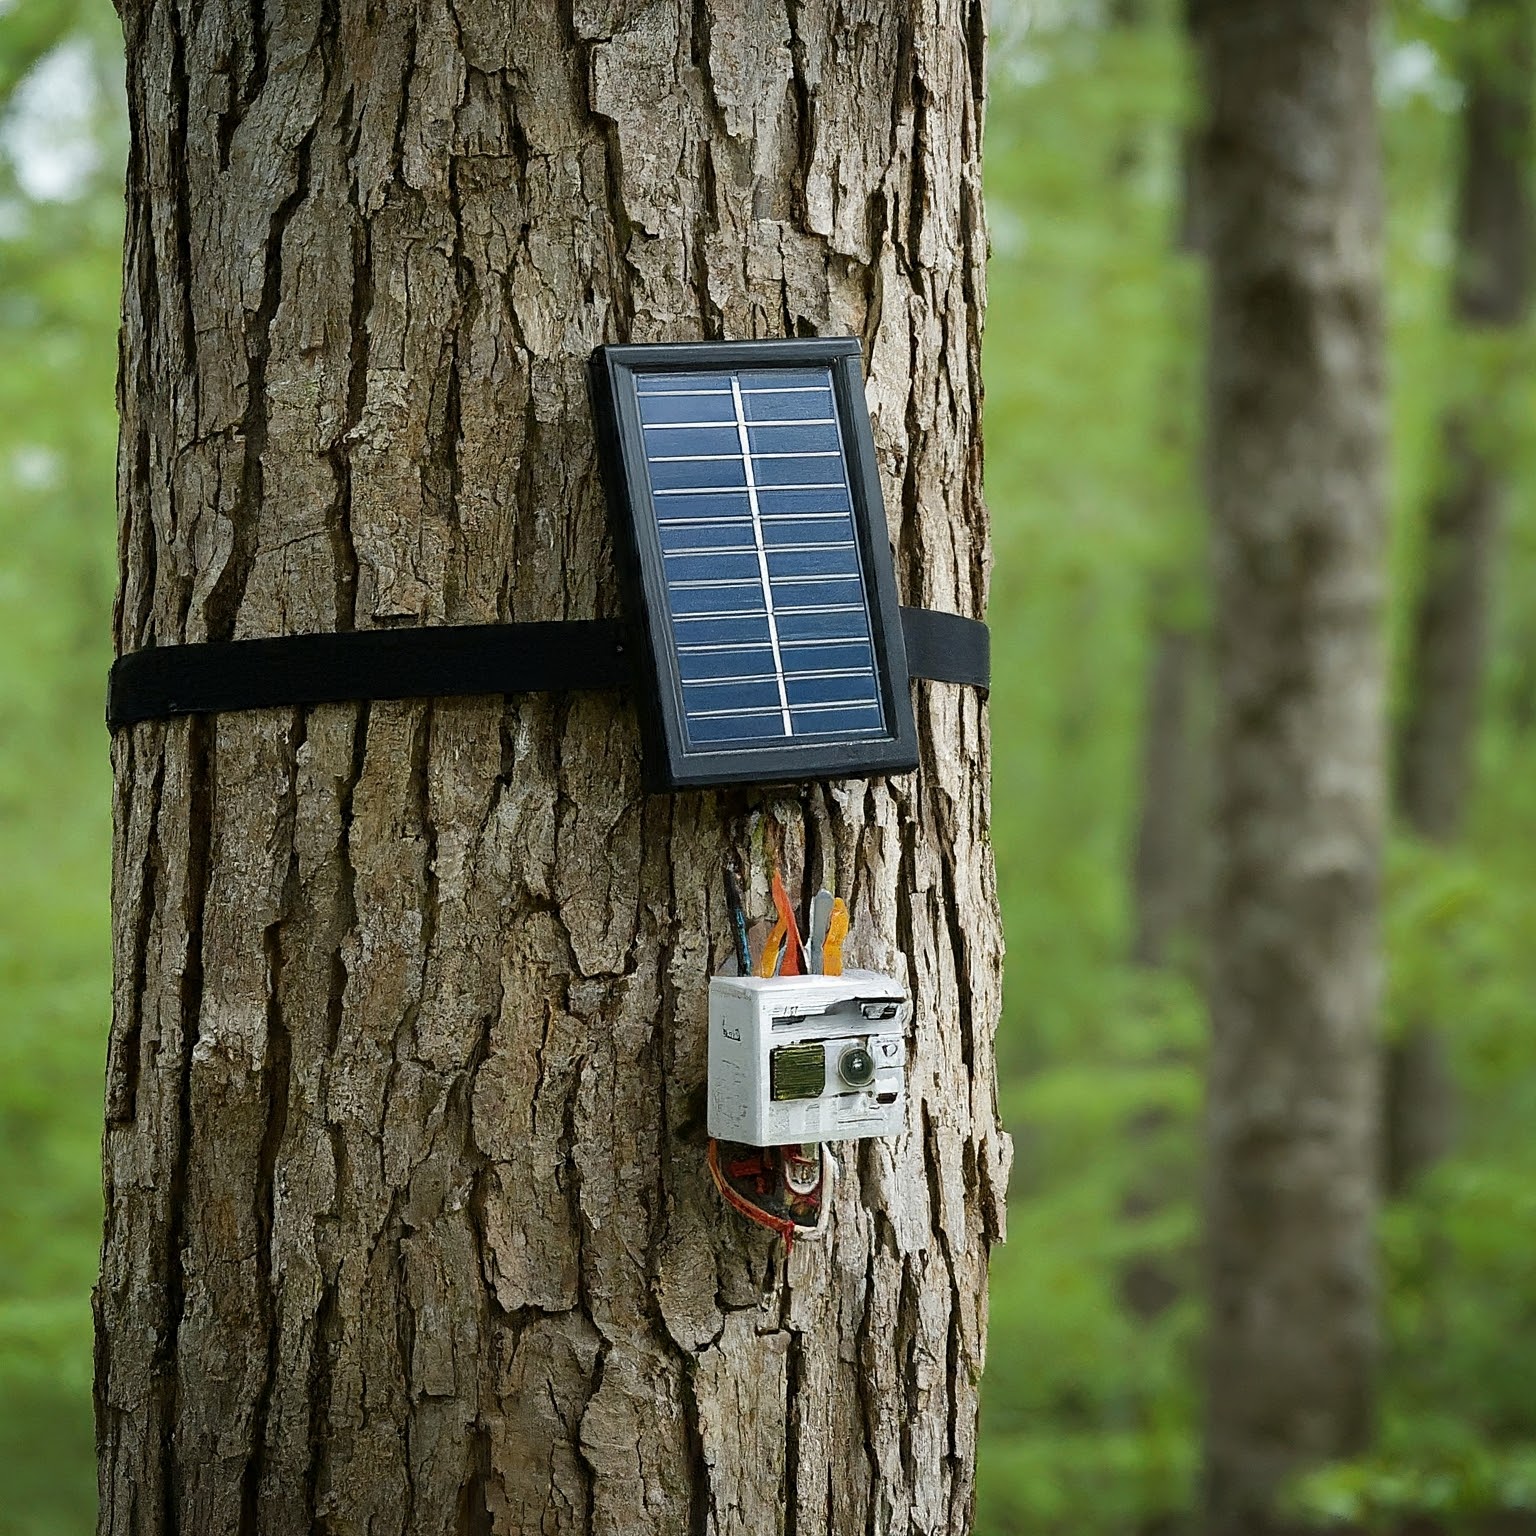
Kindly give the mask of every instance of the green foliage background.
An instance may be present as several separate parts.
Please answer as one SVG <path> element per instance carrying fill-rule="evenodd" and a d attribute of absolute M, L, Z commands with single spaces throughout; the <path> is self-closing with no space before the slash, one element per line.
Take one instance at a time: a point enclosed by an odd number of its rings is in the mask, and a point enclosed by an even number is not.
<path fill-rule="evenodd" d="M 1192 109 L 1188 65 L 1168 0 L 1154 0 L 1131 28 L 1082 5 L 998 5 L 987 166 L 994 248 L 987 352 L 989 492 L 994 516 L 996 837 L 1009 946 L 1003 1037 L 1004 1112 L 1018 1146 L 1008 1245 L 996 1256 L 980 1472 L 980 1536 L 1177 1531 L 1191 1504 L 1197 1456 L 1196 1192 L 1204 1019 L 1193 954 L 1165 973 L 1131 968 L 1129 886 L 1148 636 L 1154 619 L 1199 627 L 1204 600 L 1198 474 L 1201 272 L 1172 240 L 1180 192 L 1179 134 Z M 109 7 L 54 0 L 0 3 L 0 1536 L 64 1536 L 93 1526 L 89 1296 L 98 1252 L 101 1063 L 108 1015 L 109 783 L 101 707 L 112 585 L 115 338 L 121 222 L 120 46 Z M 1457 1154 L 1383 1220 L 1389 1350 L 1378 1458 L 1324 1472 L 1296 1491 L 1298 1509 L 1319 1519 L 1388 1520 L 1407 1510 L 1448 1516 L 1536 1504 L 1536 903 L 1536 519 L 1530 338 L 1472 349 L 1445 324 L 1456 96 L 1448 66 L 1457 12 L 1445 1 L 1393 10 L 1380 52 L 1389 174 L 1395 634 L 1417 577 L 1419 512 L 1436 471 L 1435 416 L 1451 391 L 1497 385 L 1498 427 L 1519 479 L 1505 541 L 1474 825 L 1465 846 L 1447 853 L 1398 840 L 1389 867 L 1390 1031 L 1411 998 L 1447 1022 L 1465 1109 Z M 99 165 L 56 201 L 30 195 L 18 177 L 17 122 L 29 108 L 28 71 L 63 45 L 95 81 L 83 127 L 100 145 Z M 1123 1304 L 1125 1272 L 1151 1262 L 1170 1282 L 1171 1304 L 1147 1323 Z"/>

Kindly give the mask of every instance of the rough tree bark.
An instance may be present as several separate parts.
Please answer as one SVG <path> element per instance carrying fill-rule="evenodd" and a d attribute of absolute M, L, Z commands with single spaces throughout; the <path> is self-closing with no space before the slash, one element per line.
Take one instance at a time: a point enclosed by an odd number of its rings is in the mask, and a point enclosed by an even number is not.
<path fill-rule="evenodd" d="M 1207 1255 L 1209 1300 L 1204 1528 L 1214 1536 L 1257 1536 L 1281 1527 L 1275 1495 L 1288 1475 L 1311 1462 L 1360 1450 L 1370 1430 L 1375 1328 L 1376 1012 L 1379 992 L 1378 871 L 1383 820 L 1383 383 L 1380 286 L 1379 148 L 1375 137 L 1369 0 L 1243 0 L 1201 6 L 1198 20 L 1209 109 L 1204 158 L 1205 232 L 1211 279 L 1208 466 L 1216 592 L 1216 863 L 1210 965 L 1214 1033 L 1208 1108 Z"/>
<path fill-rule="evenodd" d="M 617 695 L 421 701 L 253 713 L 137 727 L 115 739 L 115 989 L 109 1064 L 97 1383 L 102 1533 L 568 1533 L 963 1532 L 969 1527 L 988 1246 L 999 1235 L 1008 1146 L 995 1121 L 992 1040 L 999 999 L 1000 941 L 989 840 L 985 706 L 972 691 L 921 686 L 922 768 L 893 781 L 667 798 L 642 794 L 632 712 Z M 583 368 L 600 341 L 851 333 L 861 336 L 903 599 L 976 615 L 989 569 L 979 450 L 984 13 L 980 3 L 429 0 L 398 8 L 125 0 L 131 148 L 121 394 L 119 647 L 353 627 L 605 616 L 615 601 Z M 702 1161 L 706 975 L 728 953 L 717 872 L 765 811 L 852 900 L 849 960 L 905 974 L 918 1000 L 909 1133 L 847 1153 L 829 1242 L 783 1251 L 723 1212 Z"/>
<path fill-rule="evenodd" d="M 1441 481 L 1428 506 L 1422 581 L 1409 634 L 1407 706 L 1397 744 L 1397 807 L 1413 833 L 1436 842 L 1453 842 L 1460 834 L 1470 796 L 1486 661 L 1491 579 L 1508 476 L 1499 448 L 1509 379 L 1504 369 L 1471 368 L 1474 388 L 1447 406 L 1443 415 Z M 1470 337 L 1518 330 L 1529 312 L 1532 258 L 1531 155 L 1536 63 L 1531 0 L 1472 0 L 1467 14 L 1453 306 L 1455 324 Z M 1389 1189 L 1398 1193 L 1447 1152 L 1454 1132 L 1455 1094 L 1442 1036 L 1432 1019 L 1414 1019 L 1388 1054 L 1385 1175 Z"/>

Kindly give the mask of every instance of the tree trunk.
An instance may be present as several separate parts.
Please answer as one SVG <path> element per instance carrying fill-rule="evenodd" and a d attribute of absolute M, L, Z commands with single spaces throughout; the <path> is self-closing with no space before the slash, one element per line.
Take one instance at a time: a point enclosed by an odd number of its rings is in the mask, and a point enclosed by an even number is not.
<path fill-rule="evenodd" d="M 1281 1528 L 1275 1495 L 1294 1470 L 1363 1448 L 1369 1434 L 1376 1332 L 1374 1254 L 1379 865 L 1383 818 L 1383 409 L 1379 182 L 1368 0 L 1246 0 L 1199 9 L 1209 110 L 1203 184 L 1211 284 L 1208 465 L 1216 591 L 1216 859 L 1211 944 L 1212 1057 L 1208 1107 L 1207 1255 L 1209 1294 L 1204 1528 L 1214 1536 L 1256 1536 Z"/>
<path fill-rule="evenodd" d="M 1208 757 L 1206 734 L 1195 703 L 1204 681 L 1205 629 L 1171 610 L 1192 607 L 1184 593 L 1194 582 L 1193 540 L 1183 533 L 1168 540 L 1174 552 L 1171 569 L 1154 573 L 1149 604 L 1151 614 L 1138 810 L 1131 879 L 1134 920 L 1132 963 L 1153 969 L 1167 965 L 1173 941 L 1191 924 L 1206 885 L 1208 795 L 1199 770 Z M 1192 258 L 1202 252 L 1198 136 L 1191 125 L 1179 126 L 1179 193 L 1173 229 L 1173 250 Z M 1164 448 L 1170 457 L 1194 460 L 1188 405 L 1194 385 L 1185 366 L 1177 366 L 1171 354 L 1157 405 Z M 1168 514 L 1182 526 L 1196 508 L 1195 479 L 1169 498 Z M 1186 40 L 1195 41 L 1196 0 L 1180 0 L 1180 24 Z M 1181 318 L 1191 327 L 1199 317 L 1184 313 L 1183 285 L 1175 296 Z M 1180 327 L 1180 348 L 1188 348 L 1185 327 Z"/>
<path fill-rule="evenodd" d="M 1460 835 L 1470 797 L 1487 653 L 1491 581 L 1507 475 L 1499 449 L 1508 379 L 1503 370 L 1482 368 L 1474 397 L 1452 401 L 1443 414 L 1441 482 L 1428 510 L 1422 580 L 1409 637 L 1407 709 L 1398 744 L 1398 806 L 1409 828 L 1423 838 L 1450 843 Z M 1533 89 L 1532 0 L 1473 0 L 1468 11 L 1454 293 L 1455 321 L 1466 332 L 1515 331 L 1529 310 L 1532 246 L 1530 179 Z M 1433 1019 L 1414 1018 L 1390 1049 L 1386 1085 L 1386 1182 L 1396 1194 L 1447 1153 L 1454 1134 L 1455 1093 L 1443 1038 Z"/>
<path fill-rule="evenodd" d="M 978 694 L 920 686 L 921 769 L 892 781 L 665 797 L 642 793 L 633 709 L 617 695 L 451 699 L 268 711 L 141 725 L 116 737 L 115 955 L 97 1388 L 103 1533 L 569 1533 L 962 1532 L 969 1529 L 988 1246 L 999 1233 L 1008 1148 L 995 1120 L 992 1048 L 1001 944 L 987 831 L 988 739 Z M 601 341 L 859 334 L 904 600 L 975 615 L 984 605 L 989 557 L 979 462 L 984 12 L 966 0 L 924 6 L 577 1 L 570 7 L 474 0 L 402 11 L 126 0 L 131 149 L 123 343 L 119 648 L 302 631 L 604 616 L 616 606 L 584 368 Z M 724 1211 L 704 1164 L 705 979 L 731 950 L 718 887 L 722 855 L 761 835 L 765 812 L 854 908 L 847 960 L 907 976 L 918 1004 L 907 1134 L 845 1148 L 831 1235 L 792 1254 Z"/>
<path fill-rule="evenodd" d="M 1155 972 L 1173 964 L 1189 975 L 1203 964 L 1201 920 L 1209 873 L 1209 637 L 1206 627 L 1190 616 L 1200 605 L 1191 592 L 1200 578 L 1192 527 L 1200 513 L 1194 432 L 1196 391 L 1188 338 L 1198 321 L 1196 292 L 1180 281 L 1168 294 L 1176 320 L 1177 343 L 1168 350 L 1156 406 L 1161 453 L 1179 465 L 1156 513 L 1168 521 L 1164 556 L 1151 578 L 1138 803 L 1131 872 L 1132 964 Z M 1140 1321 L 1152 1322 L 1177 1302 L 1187 1288 L 1189 1253 L 1144 1252 L 1133 1257 L 1120 1272 L 1119 1294 L 1123 1305 Z M 1190 258 L 1201 252 L 1197 135 L 1190 124 L 1178 126 L 1180 179 L 1172 242 L 1175 252 Z M 1188 1191 L 1151 1155 L 1139 1156 L 1121 1210 L 1126 1220 L 1145 1221 Z M 1126 1128 L 1129 1138 L 1149 1145 L 1168 1125 L 1173 1113 L 1165 1105 L 1138 1113 Z M 1186 43 L 1192 40 L 1194 0 L 1182 0 L 1179 19 Z M 1159 1051 L 1159 1060 L 1193 1065 L 1187 1051 L 1182 1048 Z"/>
<path fill-rule="evenodd" d="M 1424 570 L 1410 641 L 1410 702 L 1399 745 L 1399 804 L 1412 830 L 1433 840 L 1452 841 L 1459 835 L 1469 795 L 1479 698 L 1485 673 L 1489 578 L 1507 472 L 1494 451 L 1507 380 L 1483 377 L 1478 398 L 1453 401 L 1443 419 L 1444 458 L 1440 488 L 1429 507 Z M 1532 94 L 1536 84 L 1532 0 L 1472 0 L 1469 12 L 1458 201 L 1454 315 L 1464 333 L 1512 331 L 1523 325 L 1529 309 L 1532 259 L 1531 157 L 1533 145 Z"/>
<path fill-rule="evenodd" d="M 1178 559 L 1174 569 L 1155 574 L 1149 604 L 1152 616 L 1146 683 L 1139 800 L 1131 876 L 1134 926 L 1131 950 L 1133 964 L 1156 969 L 1167 964 L 1173 943 L 1195 915 L 1205 886 L 1207 798 L 1199 769 L 1208 756 L 1195 696 L 1204 682 L 1202 663 L 1207 637 L 1188 622 L 1169 615 L 1173 607 L 1190 607 L 1178 589 L 1191 585 L 1193 561 Z M 1192 257 L 1202 250 L 1198 144 L 1195 132 L 1184 126 L 1179 133 L 1180 179 L 1173 242 L 1177 252 Z M 1193 381 L 1170 358 L 1157 407 L 1165 450 L 1171 455 L 1194 457 L 1187 408 Z M 1182 494 L 1170 499 L 1169 514 L 1182 525 L 1196 497 Z M 1186 35 L 1193 38 L 1195 0 L 1182 0 L 1181 23 Z M 1193 541 L 1184 535 L 1168 540 L 1179 557 Z M 1175 296 L 1183 308 L 1183 291 Z"/>

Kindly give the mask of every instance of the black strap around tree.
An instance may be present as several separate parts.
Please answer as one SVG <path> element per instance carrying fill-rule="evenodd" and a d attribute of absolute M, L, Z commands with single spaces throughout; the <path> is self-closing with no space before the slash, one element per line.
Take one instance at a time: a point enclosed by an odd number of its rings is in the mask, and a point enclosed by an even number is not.
<path fill-rule="evenodd" d="M 909 674 L 914 678 L 972 686 L 984 690 L 990 687 L 990 631 L 985 623 L 938 610 L 901 607 L 901 616 Z"/>
<path fill-rule="evenodd" d="M 613 619 L 358 631 L 145 648 L 119 657 L 110 671 L 106 722 L 112 731 L 143 721 L 196 714 L 364 700 L 545 691 L 620 689 L 633 677 L 622 624 Z M 901 609 L 910 676 L 988 688 L 990 636 L 984 623 L 933 610 Z"/>

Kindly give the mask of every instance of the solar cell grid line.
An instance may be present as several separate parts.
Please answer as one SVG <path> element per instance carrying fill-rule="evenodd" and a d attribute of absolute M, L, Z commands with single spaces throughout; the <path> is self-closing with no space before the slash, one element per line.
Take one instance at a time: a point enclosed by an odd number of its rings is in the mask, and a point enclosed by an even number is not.
<path fill-rule="evenodd" d="M 746 475 L 763 596 L 767 607 L 770 640 L 781 708 L 784 735 L 793 735 L 793 726 L 783 674 L 783 660 L 779 645 L 778 627 L 773 611 L 771 580 L 760 520 L 760 511 L 739 375 L 732 373 L 730 377 L 730 387 L 734 403 L 737 429 Z"/>
<path fill-rule="evenodd" d="M 777 674 L 770 672 L 740 673 L 718 678 L 702 678 L 688 680 L 686 686 L 697 689 L 731 686 L 738 683 L 769 682 L 776 682 Z"/>
<path fill-rule="evenodd" d="M 718 558 L 724 554 L 728 556 L 742 556 L 750 551 L 744 550 L 740 544 L 684 544 L 674 550 L 662 550 L 662 554 L 669 564 L 675 561 L 701 561 L 705 559 Z"/>
<path fill-rule="evenodd" d="M 743 482 L 734 482 L 726 486 L 703 485 L 688 485 L 653 488 L 653 495 L 670 497 L 708 495 L 718 495 L 724 492 L 737 492 L 746 488 Z M 843 489 L 839 482 L 808 482 L 804 483 L 780 484 L 759 483 L 755 488 L 761 491 L 808 492 Z M 732 460 L 733 465 L 744 462 L 739 460 Z"/>
<path fill-rule="evenodd" d="M 771 672 L 739 673 L 724 677 L 687 679 L 687 687 L 721 687 L 737 682 L 775 681 L 778 674 Z M 872 667 L 853 667 L 851 668 L 811 669 L 790 674 L 797 679 L 833 679 L 867 677 L 875 677 Z"/>

